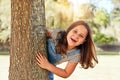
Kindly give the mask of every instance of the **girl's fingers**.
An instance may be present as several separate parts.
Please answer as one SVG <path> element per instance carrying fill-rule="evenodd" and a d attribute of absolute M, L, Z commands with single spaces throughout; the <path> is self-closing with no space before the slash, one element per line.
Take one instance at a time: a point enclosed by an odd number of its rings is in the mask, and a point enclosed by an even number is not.
<path fill-rule="evenodd" d="M 41 55 L 39 54 L 37 54 L 36 57 L 37 62 L 41 62 Z"/>
<path fill-rule="evenodd" d="M 38 53 L 36 56 L 36 57 L 41 58 L 42 57 L 41 53 Z"/>
<path fill-rule="evenodd" d="M 37 56 L 40 58 L 44 59 L 46 57 L 42 54 L 40 53 L 39 52 Z"/>
<path fill-rule="evenodd" d="M 35 62 L 39 65 L 40 65 L 40 62 L 39 61 Z"/>
<path fill-rule="evenodd" d="M 39 53 L 36 55 L 36 58 L 37 62 L 41 63 L 43 61 L 46 59 L 45 56 Z"/>
<path fill-rule="evenodd" d="M 41 63 L 37 62 L 37 65 L 41 67 Z"/>
<path fill-rule="evenodd" d="M 37 62 L 40 62 L 40 59 L 37 55 L 36 58 Z"/>

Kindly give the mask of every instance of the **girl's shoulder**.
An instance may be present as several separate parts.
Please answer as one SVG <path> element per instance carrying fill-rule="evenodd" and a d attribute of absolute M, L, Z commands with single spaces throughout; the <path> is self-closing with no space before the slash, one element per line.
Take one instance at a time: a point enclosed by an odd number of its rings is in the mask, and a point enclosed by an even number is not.
<path fill-rule="evenodd" d="M 51 36 L 52 37 L 47 39 L 48 42 L 56 44 L 56 40 L 57 40 L 61 39 L 65 31 L 66 30 L 58 29 L 53 29 L 55 30 L 51 30 L 51 34 L 52 32 Z"/>
<path fill-rule="evenodd" d="M 52 32 L 52 39 L 56 40 L 55 39 L 59 36 L 57 35 L 61 33 L 65 31 L 61 29 L 54 29 Z"/>
<path fill-rule="evenodd" d="M 70 56 L 76 55 L 80 55 L 80 49 L 71 49 L 73 50 L 67 51 L 67 55 Z"/>

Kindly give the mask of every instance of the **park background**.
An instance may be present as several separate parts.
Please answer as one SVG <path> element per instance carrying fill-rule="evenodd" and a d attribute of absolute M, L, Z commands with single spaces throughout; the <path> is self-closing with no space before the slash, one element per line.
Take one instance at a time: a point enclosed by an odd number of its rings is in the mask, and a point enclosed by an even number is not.
<path fill-rule="evenodd" d="M 120 0 L 45 0 L 46 22 L 46 27 L 50 29 L 65 29 L 73 22 L 79 20 L 84 20 L 88 22 L 91 27 L 93 34 L 93 39 L 95 43 L 97 51 L 99 62 L 99 63 L 94 69 L 84 70 L 80 68 L 80 66 L 79 64 L 76 70 L 71 77 L 66 80 L 70 80 L 114 80 L 118 80 L 120 75 L 116 72 L 119 72 L 120 68 L 120 62 L 118 62 L 120 59 L 120 35 Z M 0 0 L 0 80 L 6 80 L 8 79 L 9 59 L 10 41 L 11 21 L 11 1 L 9 0 Z M 56 79 L 54 80 L 64 80 L 60 78 L 58 78 L 60 77 L 55 76 Z M 62 63 L 64 64 L 58 65 L 58 66 L 62 67 L 67 63 Z"/>

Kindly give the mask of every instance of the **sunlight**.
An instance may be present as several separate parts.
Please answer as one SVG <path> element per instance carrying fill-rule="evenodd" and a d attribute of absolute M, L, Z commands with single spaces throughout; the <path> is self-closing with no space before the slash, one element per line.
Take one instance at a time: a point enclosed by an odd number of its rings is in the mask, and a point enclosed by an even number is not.
<path fill-rule="evenodd" d="M 71 3 L 72 3 L 75 11 L 78 10 L 78 8 L 80 4 L 83 4 L 83 3 L 90 3 L 91 2 L 92 3 L 93 2 L 94 5 L 96 5 L 98 8 L 105 8 L 109 14 L 112 10 L 114 6 L 113 5 L 111 0 L 99 0 L 98 1 L 97 0 L 94 2 L 92 0 L 68 0 Z M 99 2 L 98 2 L 99 1 Z M 106 5 L 107 4 L 107 5 Z"/>
<path fill-rule="evenodd" d="M 74 4 L 75 3 L 76 4 L 80 4 L 89 2 L 89 0 L 67 0 L 70 2 Z"/>
<path fill-rule="evenodd" d="M 79 16 L 77 15 L 81 15 L 79 13 L 79 9 L 81 4 L 86 3 L 89 1 L 87 0 L 68 0 L 73 6 L 74 15 L 75 19 Z"/>

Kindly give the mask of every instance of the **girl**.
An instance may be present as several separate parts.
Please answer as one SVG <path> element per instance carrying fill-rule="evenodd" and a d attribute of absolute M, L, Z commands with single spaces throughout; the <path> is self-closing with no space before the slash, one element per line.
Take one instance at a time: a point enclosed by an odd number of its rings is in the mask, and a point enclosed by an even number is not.
<path fill-rule="evenodd" d="M 90 67 L 93 68 L 96 62 L 97 63 L 98 63 L 97 56 L 96 58 L 95 48 L 94 44 L 92 40 L 91 31 L 89 26 L 86 22 L 82 21 L 78 21 L 74 23 L 65 31 L 62 31 L 58 32 L 56 39 L 54 40 L 50 38 L 49 40 L 48 38 L 48 61 L 45 56 L 44 56 L 40 53 L 38 53 L 36 57 L 37 63 L 40 67 L 45 69 L 49 71 L 50 71 L 49 78 L 49 80 L 53 80 L 53 76 L 52 73 L 53 73 L 61 77 L 66 78 L 70 76 L 73 72 L 79 62 L 81 64 L 82 68 L 86 69 Z M 55 66 L 57 64 L 59 64 L 66 61 L 68 61 L 67 65 L 66 65 L 65 69 L 62 69 Z"/>

